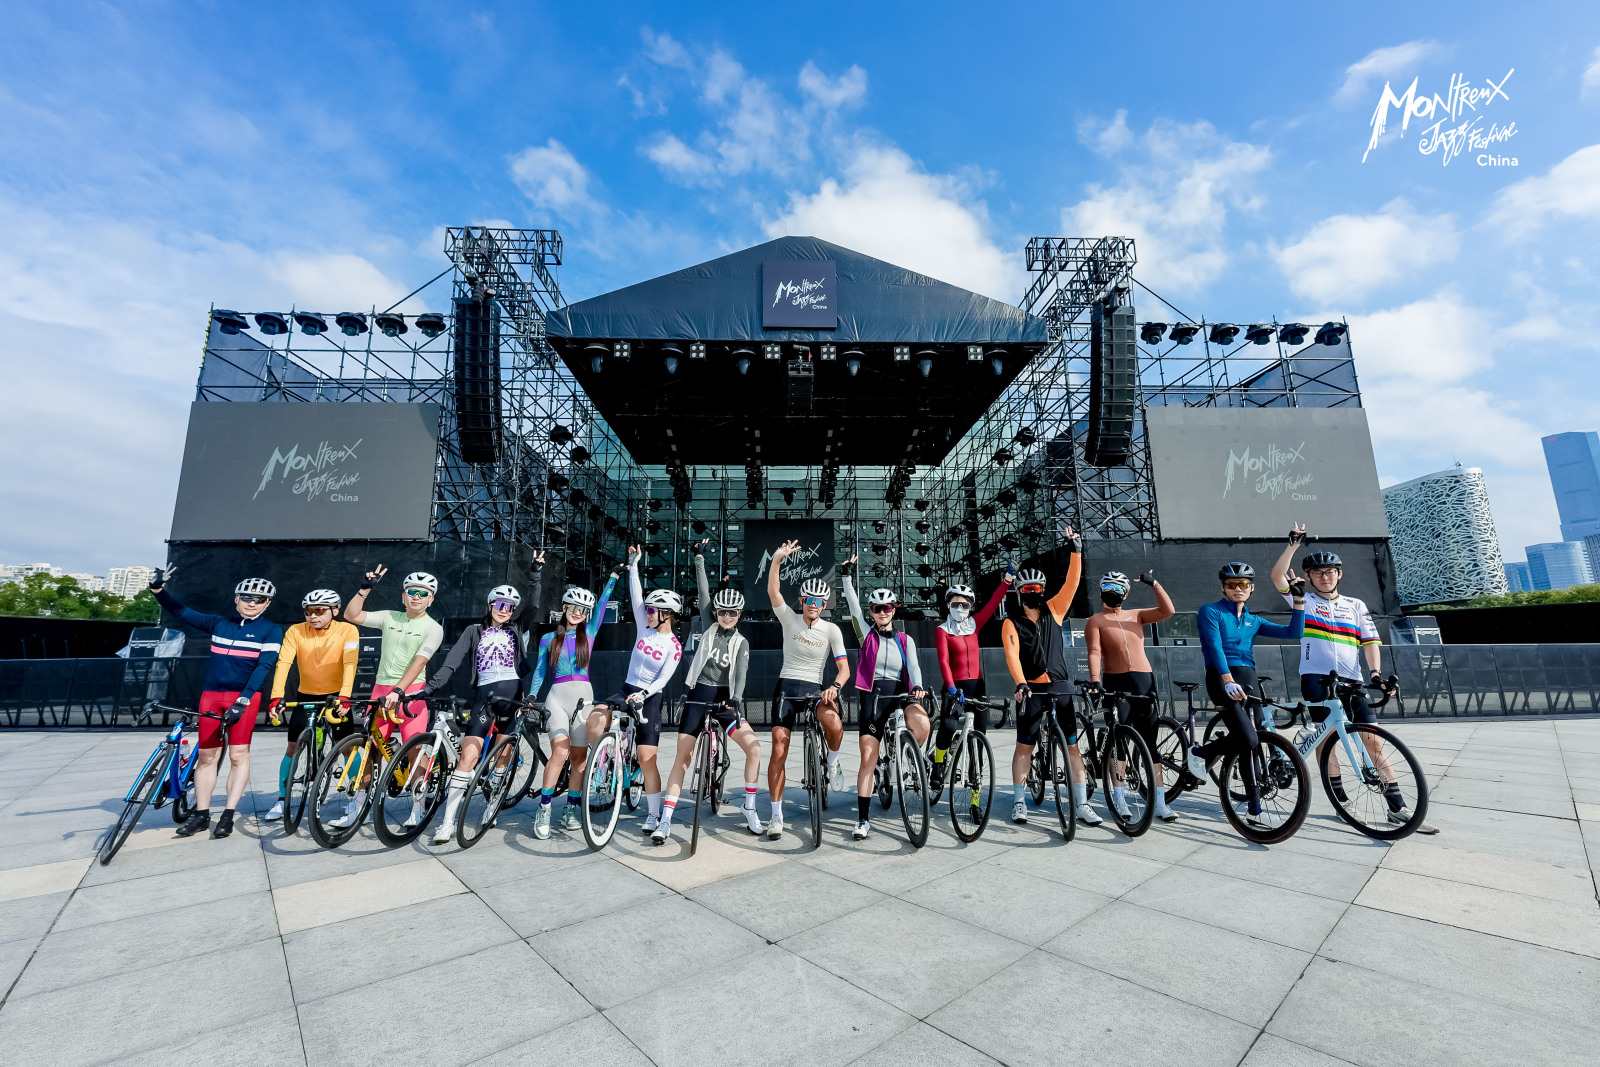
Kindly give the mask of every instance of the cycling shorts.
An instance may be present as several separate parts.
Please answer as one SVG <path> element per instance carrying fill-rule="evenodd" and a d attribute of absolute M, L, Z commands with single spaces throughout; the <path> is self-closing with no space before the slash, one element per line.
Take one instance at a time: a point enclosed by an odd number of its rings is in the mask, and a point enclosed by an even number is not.
<path fill-rule="evenodd" d="M 699 682 L 688 698 L 679 732 L 680 736 L 696 736 L 703 730 L 708 719 L 714 719 L 726 734 L 730 734 L 746 723 L 741 710 L 726 708 L 723 704 L 730 699 L 728 687 Z"/>
<path fill-rule="evenodd" d="M 938 726 L 936 741 L 936 748 L 947 748 L 960 726 L 963 708 L 952 695 L 945 693 L 942 697 L 941 717 Z M 984 684 L 982 679 L 956 679 L 953 685 L 969 699 L 984 697 Z M 986 734 L 989 724 L 989 710 L 987 706 L 974 704 L 971 708 L 973 715 L 973 728 L 976 732 Z"/>
<path fill-rule="evenodd" d="M 1344 698 L 1342 702 L 1346 715 L 1351 721 L 1361 724 L 1376 724 L 1378 716 L 1368 703 L 1366 692 L 1363 688 Z M 1301 678 L 1302 698 L 1308 702 L 1323 702 L 1333 699 L 1333 693 L 1325 675 L 1303 674 Z M 1320 723 L 1327 717 L 1322 708 L 1308 709 L 1314 722 Z M 1341 678 L 1341 681 L 1354 682 L 1358 680 Z"/>
<path fill-rule="evenodd" d="M 428 730 L 430 719 L 429 709 L 425 701 L 413 699 L 398 705 L 405 711 L 401 713 L 399 728 L 401 744 Z M 378 717 L 378 726 L 381 736 L 389 738 L 395 730 L 395 724 L 382 715 L 383 708 L 374 708 L 373 714 Z M 394 686 L 374 684 L 371 697 L 378 700 L 398 688 Z M 406 696 L 414 696 L 424 688 L 425 682 L 417 681 L 406 692 Z M 406 718 L 404 712 L 415 712 L 414 717 Z"/>
<path fill-rule="evenodd" d="M 858 729 L 861 736 L 870 736 L 882 741 L 891 716 L 896 708 L 904 706 L 901 702 L 882 699 L 907 692 L 899 680 L 879 679 L 874 682 L 872 690 L 858 690 L 860 701 Z"/>
<path fill-rule="evenodd" d="M 304 731 L 310 726 L 313 714 L 321 710 L 316 707 L 295 707 L 290 713 L 287 732 L 290 743 L 297 742 Z M 354 731 L 354 724 L 348 717 L 344 722 L 327 724 L 332 739 L 336 742 L 349 735 Z M 328 699 L 329 694 L 305 694 L 294 692 L 287 696 L 286 702 L 319 704 Z"/>
<path fill-rule="evenodd" d="M 586 680 L 569 680 L 552 684 L 545 700 L 547 716 L 546 731 L 552 741 L 568 737 L 572 746 L 582 748 L 588 746 L 587 717 L 595 702 L 591 683 Z"/>
<path fill-rule="evenodd" d="M 499 699 L 516 700 L 521 687 L 521 679 L 506 679 L 478 686 L 465 731 L 467 737 L 487 738 L 492 730 L 503 732 L 510 728 L 515 712 L 495 702 Z"/>
<path fill-rule="evenodd" d="M 795 728 L 799 706 L 798 701 L 817 696 L 821 693 L 822 688 L 819 683 L 780 678 L 774 696 L 773 719 L 773 727 L 791 730 Z"/>
<path fill-rule="evenodd" d="M 1077 743 L 1077 724 L 1074 702 L 1070 694 L 1063 692 L 1034 692 L 1027 699 L 1018 716 L 1016 745 L 1036 745 L 1040 740 L 1045 712 L 1053 704 L 1057 723 L 1065 736 L 1068 746 Z"/>
<path fill-rule="evenodd" d="M 1132 727 L 1144 741 L 1153 757 L 1157 751 L 1157 730 L 1158 710 L 1156 700 L 1122 700 L 1115 700 L 1119 721 Z M 1142 697 L 1152 695 L 1155 690 L 1154 676 L 1152 672 L 1121 672 L 1104 674 L 1103 685 L 1108 694 L 1125 694 Z"/>
<path fill-rule="evenodd" d="M 248 708 L 237 723 L 227 729 L 227 744 L 231 746 L 248 746 L 262 705 L 262 695 L 259 691 L 252 696 Z M 225 714 L 241 694 L 237 691 L 203 691 L 197 709 L 202 713 Z M 217 718 L 202 717 L 198 719 L 198 747 L 204 749 L 223 747 L 223 722 Z"/>
<path fill-rule="evenodd" d="M 636 742 L 639 747 L 658 747 L 660 738 L 665 694 L 659 691 L 645 697 L 642 708 L 635 713 L 637 721 Z M 624 683 L 621 689 L 599 702 L 611 709 L 612 713 L 625 705 L 630 694 L 645 692 L 642 688 Z"/>

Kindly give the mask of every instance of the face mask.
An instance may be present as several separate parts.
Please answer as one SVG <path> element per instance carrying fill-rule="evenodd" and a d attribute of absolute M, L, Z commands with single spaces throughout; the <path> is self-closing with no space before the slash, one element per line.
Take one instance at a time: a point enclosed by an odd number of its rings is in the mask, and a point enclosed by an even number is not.
<path fill-rule="evenodd" d="M 970 616 L 970 608 L 964 606 L 952 606 L 949 610 L 949 616 L 950 620 L 957 623 L 961 623 L 967 621 Z"/>
<path fill-rule="evenodd" d="M 1100 594 L 1104 604 L 1113 607 L 1118 607 L 1124 602 L 1125 596 L 1120 590 L 1107 590 L 1103 589 Z"/>
<path fill-rule="evenodd" d="M 1026 607 L 1034 609 L 1042 609 L 1046 602 L 1045 594 L 1041 593 L 1025 593 L 1019 594 L 1022 604 Z"/>

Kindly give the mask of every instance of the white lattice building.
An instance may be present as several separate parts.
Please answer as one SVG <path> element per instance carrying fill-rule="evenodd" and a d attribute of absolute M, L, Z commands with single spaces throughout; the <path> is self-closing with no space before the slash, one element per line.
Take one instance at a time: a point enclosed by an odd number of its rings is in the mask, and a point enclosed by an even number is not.
<path fill-rule="evenodd" d="M 1457 466 L 1384 489 L 1383 493 L 1400 602 L 1405 606 L 1464 600 L 1483 595 L 1507 593 L 1508 587 L 1483 475 L 1480 469 Z"/>

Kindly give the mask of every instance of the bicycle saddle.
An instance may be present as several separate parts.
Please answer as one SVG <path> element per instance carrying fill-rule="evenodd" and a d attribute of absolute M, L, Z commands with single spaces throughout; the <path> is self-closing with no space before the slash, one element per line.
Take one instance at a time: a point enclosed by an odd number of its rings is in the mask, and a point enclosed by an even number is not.
<path fill-rule="evenodd" d="M 1174 681 L 1173 684 L 1181 691 L 1187 694 L 1199 688 L 1201 683 L 1189 681 Z"/>

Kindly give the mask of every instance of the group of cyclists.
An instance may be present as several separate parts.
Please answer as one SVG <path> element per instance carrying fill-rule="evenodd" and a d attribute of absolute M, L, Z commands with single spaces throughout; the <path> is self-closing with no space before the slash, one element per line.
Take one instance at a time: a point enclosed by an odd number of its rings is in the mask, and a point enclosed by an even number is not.
<path fill-rule="evenodd" d="M 1066 526 L 1067 565 L 1055 590 L 1041 569 L 1008 570 L 982 607 L 970 585 L 948 585 L 934 641 L 942 689 L 937 710 L 912 637 L 894 623 L 902 601 L 887 587 L 867 591 L 864 607 L 854 584 L 854 555 L 841 568 L 841 586 L 860 651 L 852 672 L 840 626 L 823 617 L 835 591 L 822 577 L 801 582 L 797 605 L 784 599 L 780 571 L 800 544 L 789 540 L 773 552 L 765 589 L 783 638 L 767 763 L 767 820 L 758 815 L 761 743 L 744 713 L 751 644 L 740 628 L 746 597 L 734 587 L 711 590 L 701 541 L 694 553 L 702 626 L 685 677 L 687 699 L 666 781 L 657 764 L 667 686 L 684 659 L 678 629 L 687 620 L 684 598 L 671 588 L 643 589 L 636 545 L 599 591 L 571 585 L 562 594 L 559 617 L 532 649 L 523 608 L 540 603 L 539 552 L 529 595 L 505 583 L 487 591 L 483 618 L 465 629 L 430 678 L 426 667 L 445 642 L 443 627 L 428 614 L 440 585 L 428 572 L 413 571 L 400 583 L 400 610 L 371 610 L 367 604 L 388 570 L 381 564 L 362 574 L 347 604 L 335 589 L 314 589 L 302 598 L 304 620 L 285 629 L 264 617 L 277 589 L 263 577 L 239 582 L 230 615 L 205 614 L 181 604 L 166 588 L 176 568 L 156 572 L 149 585 L 164 609 L 211 636 L 210 660 L 201 697 L 194 809 L 176 833 L 228 836 L 250 773 L 249 745 L 262 705 L 275 725 L 288 708 L 289 742 L 279 768 L 279 797 L 264 819 L 283 819 L 291 768 L 311 708 L 330 702 L 350 708 L 363 627 L 381 632 L 372 701 L 385 712 L 375 728 L 404 742 L 430 727 L 429 703 L 463 670 L 472 694 L 434 843 L 446 843 L 489 736 L 507 731 L 521 702 L 542 696 L 549 753 L 539 790 L 532 833 L 548 839 L 563 769 L 570 781 L 556 830 L 578 831 L 586 760 L 621 708 L 633 718 L 646 808 L 642 832 L 658 845 L 671 839 L 674 815 L 700 732 L 718 729 L 745 755 L 739 812 L 750 834 L 783 837 L 785 766 L 800 707 L 812 708 L 824 741 L 824 789 L 843 791 L 841 695 L 852 684 L 858 701 L 857 841 L 868 836 L 880 747 L 895 708 L 920 747 L 933 740 L 928 782 L 937 797 L 952 742 L 966 713 L 981 734 L 990 728 L 985 696 L 977 634 L 1014 593 L 999 633 L 1017 707 L 1011 819 L 1028 822 L 1030 766 L 1047 720 L 1064 727 L 1075 818 L 1088 826 L 1103 821 L 1091 805 L 1072 701 L 1075 688 L 1104 698 L 1154 753 L 1158 748 L 1154 674 L 1145 650 L 1147 627 L 1173 616 L 1174 602 L 1149 570 L 1135 580 L 1114 570 L 1098 579 L 1099 610 L 1084 624 L 1089 682 L 1073 685 L 1063 626 L 1082 577 L 1082 540 Z M 1252 647 L 1260 634 L 1300 642 L 1301 696 L 1312 703 L 1341 699 L 1329 679 L 1382 686 L 1379 638 L 1366 604 L 1339 592 L 1343 563 L 1335 553 L 1315 550 L 1300 560 L 1304 578 L 1289 568 L 1306 528 L 1296 524 L 1269 577 L 1292 611 L 1288 623 L 1272 623 L 1248 610 L 1256 575 L 1249 563 L 1228 562 L 1219 569 L 1220 597 L 1197 611 L 1206 689 L 1228 728 L 1214 743 L 1189 747 L 1184 770 L 1203 781 L 1213 760 L 1254 749 L 1258 737 L 1250 701 L 1263 699 Z M 601 620 L 625 571 L 636 630 L 624 683 L 597 702 L 589 671 Z M 334 826 L 350 828 L 363 818 L 375 769 L 366 768 Z M 1264 818 L 1251 759 L 1240 760 L 1250 820 Z M 225 808 L 213 825 L 210 809 L 224 745 L 229 755 Z M 1180 817 L 1167 803 L 1162 763 L 1155 762 L 1154 815 L 1167 823 Z M 1344 700 L 1353 721 L 1371 723 L 1376 717 L 1358 689 Z M 1385 796 L 1396 823 L 1410 819 L 1406 799 L 1392 781 Z M 1136 583 L 1150 587 L 1155 606 L 1134 609 L 1128 603 Z M 1101 801 L 1125 818 L 1127 798 L 1118 784 Z M 417 799 L 407 825 L 416 827 L 432 813 Z M 349 715 L 330 722 L 336 739 L 355 728 Z M 291 665 L 298 669 L 298 692 L 285 694 Z M 1336 755 L 1330 789 L 1343 798 Z"/>

